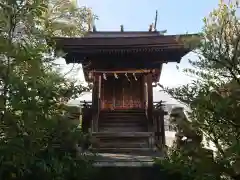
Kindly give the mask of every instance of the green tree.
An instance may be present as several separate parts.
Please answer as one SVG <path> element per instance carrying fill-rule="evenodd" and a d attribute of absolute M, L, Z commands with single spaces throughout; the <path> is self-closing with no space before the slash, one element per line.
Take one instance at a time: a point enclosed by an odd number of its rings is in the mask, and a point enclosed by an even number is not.
<path fill-rule="evenodd" d="M 59 36 L 83 36 L 86 31 L 92 26 L 93 22 L 93 21 L 96 17 L 89 8 L 85 7 L 78 7 L 77 2 L 77 0 L 49 0 L 48 6 L 48 10 L 45 12 L 43 17 L 44 19 L 43 23 L 46 31 L 50 31 L 52 35 L 53 34 Z"/>
<path fill-rule="evenodd" d="M 221 178 L 232 179 L 240 179 L 240 120 L 239 122 L 240 114 L 239 93 L 240 81 L 239 77 L 240 73 L 240 23 L 237 15 L 238 9 L 238 2 L 231 2 L 227 4 L 220 0 L 219 7 L 211 12 L 209 17 L 204 19 L 205 25 L 201 34 L 201 40 L 196 51 L 198 58 L 197 60 L 188 60 L 192 66 L 191 70 L 186 68 L 185 72 L 196 78 L 191 83 L 177 88 L 164 88 L 167 92 L 190 108 L 189 117 L 194 125 L 201 129 L 206 139 L 214 143 L 216 149 L 214 161 L 209 168 L 213 169 L 212 174 L 220 174 Z M 208 164 L 203 158 L 202 166 L 182 155 L 181 152 L 174 151 L 169 157 L 171 160 L 172 164 L 177 164 L 190 170 L 193 166 L 195 173 L 191 172 L 195 179 L 203 177 L 204 173 L 196 174 L 196 169 L 200 169 Z"/>
<path fill-rule="evenodd" d="M 57 69 L 54 63 L 56 58 L 53 54 L 53 46 L 48 46 L 49 38 L 55 35 L 70 36 L 82 36 L 85 30 L 83 27 L 87 26 L 92 15 L 90 10 L 86 8 L 78 8 L 67 1 L 28 0 L 2 0 L 0 3 L 0 108 L 1 112 L 0 117 L 0 131 L 1 135 L 0 140 L 0 179 L 85 179 L 87 175 L 89 166 L 87 161 L 82 157 L 76 157 L 75 143 L 83 138 L 81 132 L 62 118 L 65 111 L 64 105 L 69 98 L 74 98 L 83 92 L 89 90 L 89 88 L 75 83 L 70 79 L 66 79 Z M 68 18 L 75 22 L 75 26 L 68 24 L 65 20 L 61 21 L 61 18 Z M 60 26 L 60 22 L 65 25 Z M 53 4 L 57 5 L 52 8 Z"/>

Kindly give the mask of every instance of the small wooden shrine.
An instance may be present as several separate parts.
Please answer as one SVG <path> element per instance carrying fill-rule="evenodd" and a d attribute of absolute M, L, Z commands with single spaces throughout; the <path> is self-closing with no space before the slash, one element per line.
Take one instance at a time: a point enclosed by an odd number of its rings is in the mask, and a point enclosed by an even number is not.
<path fill-rule="evenodd" d="M 67 63 L 82 63 L 86 81 L 93 83 L 92 98 L 92 102 L 89 111 L 84 111 L 83 118 L 83 122 L 85 130 L 89 128 L 95 140 L 93 143 L 92 148 L 100 152 L 133 152 L 137 150 L 147 151 L 155 148 L 157 144 L 161 146 L 165 144 L 164 125 L 164 111 L 159 108 L 157 112 L 154 108 L 153 95 L 153 84 L 159 82 L 163 63 L 174 62 L 180 62 L 181 58 L 191 50 L 185 47 L 181 39 L 193 35 L 161 35 L 158 31 L 148 32 L 90 32 L 85 36 L 81 38 L 55 38 L 57 47 L 67 53 L 65 58 Z"/>

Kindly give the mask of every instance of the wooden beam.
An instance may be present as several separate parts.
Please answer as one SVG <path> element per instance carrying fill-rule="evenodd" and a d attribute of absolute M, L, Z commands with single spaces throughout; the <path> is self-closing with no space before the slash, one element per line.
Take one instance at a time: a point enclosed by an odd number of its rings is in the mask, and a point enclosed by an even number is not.
<path fill-rule="evenodd" d="M 93 80 L 93 84 L 92 99 L 92 130 L 93 132 L 97 132 L 98 129 L 97 124 L 98 119 L 99 107 L 99 86 L 98 82 L 99 80 L 97 76 L 94 76 Z"/>
<path fill-rule="evenodd" d="M 109 70 L 103 70 L 105 71 L 101 70 L 92 70 L 91 72 L 95 73 L 99 73 L 112 74 L 116 73 L 118 74 L 133 73 L 141 73 L 139 74 L 143 73 L 147 73 L 154 72 L 157 70 L 155 69 L 151 70 L 147 69 L 138 69 L 134 70 L 115 70 L 117 71 Z"/>
<path fill-rule="evenodd" d="M 147 115 L 148 113 L 148 129 L 151 133 L 153 130 L 153 94 L 152 79 L 152 74 L 150 73 L 148 74 L 147 75 L 147 89 L 148 89 L 147 91 L 148 95 L 147 93 L 148 101 L 148 108 L 147 113 L 148 111 Z"/>
<path fill-rule="evenodd" d="M 94 131 L 94 123 L 96 108 L 96 99 L 95 101 L 96 97 L 96 79 L 97 78 L 93 77 L 93 82 L 92 97 L 92 112 L 91 127 L 91 131 Z"/>
<path fill-rule="evenodd" d="M 143 100 L 144 98 L 144 106 L 146 114 L 147 116 L 148 111 L 147 113 L 148 107 L 148 89 L 147 80 L 147 76 L 145 75 L 144 74 L 143 79 L 144 93 L 143 98 L 144 96 Z"/>

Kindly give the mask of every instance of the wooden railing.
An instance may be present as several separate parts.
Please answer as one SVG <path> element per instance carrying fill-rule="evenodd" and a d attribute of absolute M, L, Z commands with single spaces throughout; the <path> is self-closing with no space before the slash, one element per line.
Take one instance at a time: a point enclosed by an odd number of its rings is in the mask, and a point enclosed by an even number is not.
<path fill-rule="evenodd" d="M 92 112 L 93 114 L 92 107 L 92 101 L 80 101 L 80 106 L 82 114 L 81 113 L 82 117 L 82 128 L 83 132 L 88 133 L 90 128 L 91 128 L 92 124 Z"/>
<path fill-rule="evenodd" d="M 164 115 L 166 115 L 166 112 L 162 109 L 154 109 L 153 112 L 153 124 L 155 136 L 155 143 L 158 144 L 165 145 L 165 137 L 164 120 Z"/>
<path fill-rule="evenodd" d="M 80 107 L 82 110 L 82 126 L 85 132 L 89 130 L 89 128 L 93 128 L 96 132 L 97 130 L 98 124 L 98 120 L 101 106 L 99 97 L 97 103 L 97 104 L 94 109 L 92 106 L 92 101 L 80 101 Z M 94 126 L 96 127 L 93 127 Z"/>

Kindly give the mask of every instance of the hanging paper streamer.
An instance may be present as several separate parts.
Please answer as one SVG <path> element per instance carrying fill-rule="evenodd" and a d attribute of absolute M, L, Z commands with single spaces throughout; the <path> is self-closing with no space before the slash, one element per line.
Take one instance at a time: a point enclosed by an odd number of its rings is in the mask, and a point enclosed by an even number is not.
<path fill-rule="evenodd" d="M 107 80 L 106 74 L 104 72 L 103 74 L 103 79 L 106 80 Z"/>
<path fill-rule="evenodd" d="M 118 79 L 118 75 L 115 73 L 114 72 L 114 76 L 117 80 Z"/>
<path fill-rule="evenodd" d="M 137 81 L 137 76 L 136 78 L 135 73 L 133 73 L 133 78 L 134 76 L 135 81 Z"/>
<path fill-rule="evenodd" d="M 128 76 L 126 72 L 125 75 L 128 81 L 130 82 L 130 78 L 129 80 Z"/>

